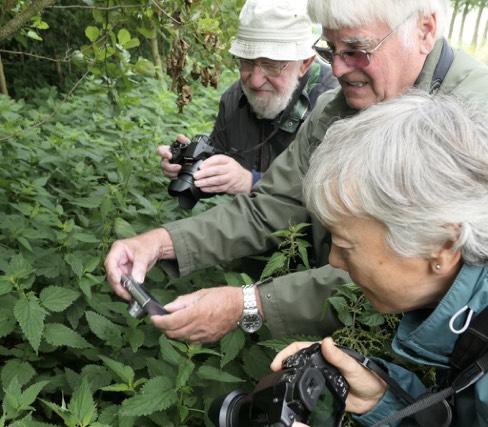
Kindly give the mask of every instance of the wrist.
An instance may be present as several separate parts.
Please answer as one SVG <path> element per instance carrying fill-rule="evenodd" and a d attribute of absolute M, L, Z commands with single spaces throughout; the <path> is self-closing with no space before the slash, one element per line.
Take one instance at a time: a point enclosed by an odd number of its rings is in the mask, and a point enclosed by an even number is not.
<path fill-rule="evenodd" d="M 157 255 L 157 260 L 166 259 L 175 259 L 175 254 L 172 239 L 169 233 L 166 229 L 161 227 L 153 230 L 148 233 L 149 234 L 148 238 L 149 238 L 151 242 L 158 242 Z"/>
<path fill-rule="evenodd" d="M 240 318 L 238 324 L 244 332 L 251 333 L 257 332 L 261 327 L 263 323 L 262 311 L 259 308 L 260 302 L 258 302 L 259 298 L 259 295 L 256 291 L 256 286 L 254 284 L 242 286 L 242 313 Z"/>

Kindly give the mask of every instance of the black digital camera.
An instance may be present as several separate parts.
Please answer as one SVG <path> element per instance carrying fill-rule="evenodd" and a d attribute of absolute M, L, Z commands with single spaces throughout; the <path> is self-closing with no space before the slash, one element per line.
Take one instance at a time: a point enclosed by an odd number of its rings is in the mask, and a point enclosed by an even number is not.
<path fill-rule="evenodd" d="M 258 383 L 253 391 L 249 394 L 236 390 L 214 401 L 209 410 L 209 419 L 218 427 L 290 427 L 296 421 L 304 423 L 310 423 L 313 412 L 318 402 L 328 391 L 332 396 L 333 402 L 332 425 L 340 427 L 344 414 L 345 402 L 349 389 L 348 383 L 336 368 L 328 363 L 322 356 L 319 343 L 315 343 L 287 358 L 283 363 L 283 370 L 263 377 Z"/>
<path fill-rule="evenodd" d="M 202 162 L 216 153 L 215 148 L 209 144 L 209 138 L 205 135 L 196 135 L 189 144 L 180 143 L 176 141 L 169 147 L 172 155 L 171 163 L 180 164 L 182 168 L 176 179 L 171 181 L 168 191 L 171 196 L 178 197 L 179 205 L 185 209 L 192 209 L 199 199 L 212 196 L 212 193 L 204 193 L 194 185 L 194 174 L 198 169 Z"/>

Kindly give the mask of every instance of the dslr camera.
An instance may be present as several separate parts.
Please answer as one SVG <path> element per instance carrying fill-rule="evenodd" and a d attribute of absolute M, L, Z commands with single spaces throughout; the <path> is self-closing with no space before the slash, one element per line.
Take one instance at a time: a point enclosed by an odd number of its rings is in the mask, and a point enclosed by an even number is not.
<path fill-rule="evenodd" d="M 295 421 L 306 423 L 313 422 L 312 416 L 317 403 L 329 393 L 332 395 L 333 405 L 332 421 L 334 426 L 340 426 L 344 415 L 345 402 L 349 389 L 348 383 L 336 368 L 328 363 L 322 356 L 319 343 L 315 343 L 287 358 L 283 363 L 283 370 L 263 377 L 258 383 L 253 391 L 249 394 L 236 390 L 215 400 L 211 405 L 209 411 L 209 417 L 216 427 L 290 427 Z"/>
<path fill-rule="evenodd" d="M 216 153 L 216 149 L 209 143 L 209 138 L 205 135 L 196 135 L 189 144 L 180 143 L 176 141 L 169 147 L 172 155 L 171 163 L 176 164 L 180 164 L 182 168 L 176 179 L 171 181 L 167 192 L 172 196 L 178 197 L 179 205 L 185 209 L 192 209 L 199 199 L 214 195 L 210 193 L 204 193 L 194 185 L 194 174 L 199 168 L 202 162 Z"/>

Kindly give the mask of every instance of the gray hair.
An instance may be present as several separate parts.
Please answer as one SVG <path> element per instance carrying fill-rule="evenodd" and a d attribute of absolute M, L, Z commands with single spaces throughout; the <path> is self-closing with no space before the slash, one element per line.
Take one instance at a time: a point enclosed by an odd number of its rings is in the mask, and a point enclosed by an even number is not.
<path fill-rule="evenodd" d="M 449 0 L 323 0 L 308 0 L 308 11 L 312 21 L 318 22 L 326 29 L 336 30 L 345 27 L 349 28 L 369 25 L 378 21 L 384 22 L 392 29 L 399 27 L 399 34 L 406 46 L 410 46 L 409 39 L 418 21 L 408 18 L 436 14 L 437 28 L 436 37 L 440 38 L 444 34 L 449 8 Z M 402 25 L 406 21 L 411 25 Z"/>
<path fill-rule="evenodd" d="M 310 168 L 304 180 L 304 196 L 308 209 L 326 225 L 334 225 L 344 216 L 372 218 L 384 224 L 387 230 L 386 243 L 400 256 L 427 256 L 447 242 L 453 242 L 453 250 L 461 250 L 464 261 L 470 264 L 488 263 L 488 114 L 486 106 L 471 104 L 452 97 L 411 91 L 402 97 L 374 105 L 353 117 L 335 122 L 329 129 L 323 141 L 312 155 Z"/>

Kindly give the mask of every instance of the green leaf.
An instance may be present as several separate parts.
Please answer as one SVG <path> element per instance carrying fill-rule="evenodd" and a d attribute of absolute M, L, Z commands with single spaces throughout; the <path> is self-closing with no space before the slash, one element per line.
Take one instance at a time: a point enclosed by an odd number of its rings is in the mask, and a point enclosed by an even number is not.
<path fill-rule="evenodd" d="M 358 321 L 361 323 L 370 327 L 380 326 L 384 324 L 385 323 L 385 319 L 383 315 L 379 313 L 375 312 L 365 312 L 358 316 Z"/>
<path fill-rule="evenodd" d="M 21 395 L 20 400 L 21 408 L 28 409 L 31 404 L 35 401 L 38 395 L 42 390 L 50 381 L 41 381 L 29 386 Z"/>
<path fill-rule="evenodd" d="M 329 297 L 327 300 L 334 308 L 340 321 L 346 326 L 351 326 L 353 323 L 353 317 L 350 312 L 349 307 L 345 298 L 341 297 Z"/>
<path fill-rule="evenodd" d="M 235 359 L 235 358 L 241 351 L 245 344 L 245 337 L 244 332 L 240 329 L 236 329 L 226 335 L 221 339 L 220 344 L 221 351 L 224 355 L 220 362 L 221 369 L 226 365 L 226 364 Z"/>
<path fill-rule="evenodd" d="M 179 366 L 185 359 L 173 346 L 171 342 L 165 335 L 161 335 L 159 339 L 161 358 L 171 364 L 175 366 Z"/>
<path fill-rule="evenodd" d="M 84 338 L 79 334 L 66 326 L 62 324 L 56 323 L 52 323 L 50 324 L 46 324 L 45 333 L 44 332 L 46 342 L 56 347 L 62 346 L 66 346 L 72 348 L 82 349 L 87 348 L 93 348 L 93 346 Z"/>
<path fill-rule="evenodd" d="M 266 355 L 263 350 L 256 345 L 255 345 L 248 349 L 244 349 L 242 355 L 242 359 L 244 363 L 244 369 L 247 374 L 256 380 L 258 380 L 270 373 L 270 368 L 271 358 Z"/>
<path fill-rule="evenodd" d="M 87 311 L 85 315 L 90 329 L 97 337 L 104 341 L 109 345 L 116 347 L 122 347 L 122 330 L 120 326 L 112 322 L 103 316 L 97 313 L 91 311 Z"/>
<path fill-rule="evenodd" d="M 213 380 L 219 382 L 227 383 L 244 382 L 244 380 L 240 378 L 230 374 L 218 369 L 211 366 L 204 365 L 199 368 L 197 373 L 200 378 L 206 380 Z"/>
<path fill-rule="evenodd" d="M 265 266 L 261 275 L 261 279 L 263 279 L 271 276 L 275 273 L 280 270 L 285 266 L 286 262 L 286 255 L 281 252 L 275 252 L 271 257 Z"/>
<path fill-rule="evenodd" d="M 0 277 L 0 295 L 3 295 L 8 293 L 12 291 L 13 287 L 13 283 L 5 276 L 1 276 L 3 277 Z"/>
<path fill-rule="evenodd" d="M 41 304 L 50 311 L 55 312 L 62 312 L 70 306 L 80 295 L 80 293 L 76 291 L 71 289 L 58 286 L 50 286 L 43 289 L 39 295 Z"/>
<path fill-rule="evenodd" d="M 130 49 L 136 47 L 138 47 L 140 44 L 140 42 L 138 38 L 132 38 L 132 39 L 128 41 L 128 42 L 124 44 L 124 48 L 126 49 Z"/>
<path fill-rule="evenodd" d="M 36 372 L 30 363 L 16 359 L 11 359 L 5 363 L 1 371 L 1 378 L 4 389 L 15 377 L 20 386 L 26 384 L 35 376 Z"/>
<path fill-rule="evenodd" d="M 134 371 L 131 367 L 109 358 L 105 356 L 100 355 L 99 357 L 108 368 L 121 380 L 128 385 L 132 385 L 134 380 L 135 375 Z"/>
<path fill-rule="evenodd" d="M 93 43 L 94 42 L 98 39 L 100 35 L 100 31 L 97 27 L 91 26 L 87 26 L 85 30 L 85 34 L 88 39 Z"/>
<path fill-rule="evenodd" d="M 136 353 L 140 347 L 144 344 L 144 339 L 145 337 L 144 332 L 140 329 L 136 328 L 132 328 L 127 331 L 127 339 L 131 348 L 134 353 Z"/>
<path fill-rule="evenodd" d="M 177 401 L 177 394 L 171 381 L 164 377 L 156 377 L 149 380 L 143 387 L 141 393 L 122 402 L 121 410 L 121 414 L 125 416 L 146 416 L 158 411 L 162 411 L 174 405 Z"/>
<path fill-rule="evenodd" d="M 97 243 L 99 242 L 99 238 L 93 234 L 85 233 L 75 233 L 73 236 L 74 239 L 81 242 L 88 243 Z"/>
<path fill-rule="evenodd" d="M 83 274 L 83 263 L 81 258 L 80 260 L 79 254 L 74 253 L 72 254 L 68 254 L 64 257 L 65 261 L 69 264 L 72 269 L 72 270 L 78 278 L 81 278 Z"/>
<path fill-rule="evenodd" d="M 23 296 L 19 298 L 14 307 L 14 315 L 23 333 L 36 353 L 38 352 L 42 334 L 44 329 L 44 320 L 47 314 L 46 310 L 42 308 L 37 298 L 32 295 L 27 296 Z"/>
<path fill-rule="evenodd" d="M 91 422 L 96 420 L 97 416 L 97 409 L 91 393 L 89 384 L 86 378 L 83 378 L 81 385 L 75 390 L 71 398 L 68 408 L 72 415 L 80 426 L 89 426 Z"/>
<path fill-rule="evenodd" d="M 137 234 L 130 224 L 128 222 L 121 218 L 116 218 L 114 222 L 114 231 L 118 239 L 119 238 L 126 238 L 135 236 Z"/>
<path fill-rule="evenodd" d="M 176 379 L 176 385 L 177 389 L 178 389 L 186 385 L 189 379 L 195 368 L 195 364 L 190 360 L 186 359 L 182 364 L 181 363 L 178 369 L 178 373 Z"/>
<path fill-rule="evenodd" d="M 39 41 L 43 41 L 42 37 L 35 31 L 33 30 L 28 30 L 26 34 L 29 38 Z"/>
<path fill-rule="evenodd" d="M 11 308 L 7 309 L 8 308 L 0 308 L 0 339 L 8 335 L 14 331 L 16 326 L 16 322 Z"/>
<path fill-rule="evenodd" d="M 128 30 L 124 28 L 122 28 L 118 33 L 117 35 L 118 43 L 124 47 L 131 39 L 131 36 Z"/>

